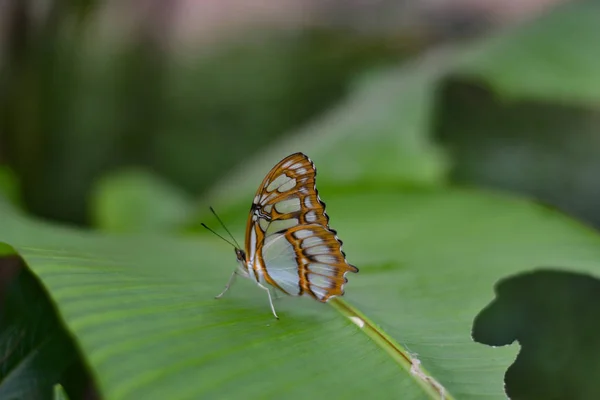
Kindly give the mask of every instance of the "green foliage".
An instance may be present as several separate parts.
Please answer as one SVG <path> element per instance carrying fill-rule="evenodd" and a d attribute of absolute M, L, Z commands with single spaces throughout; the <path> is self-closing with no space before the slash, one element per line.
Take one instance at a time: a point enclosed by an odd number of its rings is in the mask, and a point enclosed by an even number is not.
<path fill-rule="evenodd" d="M 69 330 L 75 337 L 97 379 L 100 390 L 108 399 L 216 396 L 272 397 L 305 398 L 310 394 L 356 396 L 369 393 L 388 397 L 400 391 L 408 398 L 426 398 L 417 376 L 403 369 L 336 309 L 307 299 L 285 298 L 276 303 L 282 320 L 272 320 L 264 294 L 248 281 L 239 282 L 220 302 L 212 298 L 223 285 L 235 263 L 232 250 L 213 236 L 184 239 L 165 237 L 112 237 L 52 226 L 24 218 L 5 206 L 0 211 L 5 226 L 0 239 L 13 244 L 48 290 Z M 559 215 L 529 204 L 465 191 L 402 192 L 375 190 L 369 193 L 338 193 L 326 188 L 322 191 L 332 218 L 332 224 L 341 234 L 349 259 L 362 269 L 348 284 L 346 300 L 419 360 L 422 366 L 456 398 L 503 398 L 503 373 L 514 359 L 516 347 L 494 349 L 474 343 L 470 336 L 472 319 L 493 298 L 492 286 L 501 277 L 547 265 L 598 275 L 600 237 Z M 238 209 L 234 233 L 241 234 L 244 211 Z M 587 371 L 592 377 L 600 371 Z"/>
<path fill-rule="evenodd" d="M 189 214 L 192 208 L 190 198 L 182 191 L 146 171 L 138 169 L 129 169 L 116 172 L 101 179 L 98 183 L 93 193 L 92 206 L 94 226 L 104 231 L 117 232 L 140 232 L 167 231 L 175 229 L 183 224 L 189 218 Z"/>
<path fill-rule="evenodd" d="M 452 70 L 451 79 L 444 82 L 439 91 L 438 110 L 432 136 L 441 141 L 452 156 L 453 164 L 450 175 L 452 180 L 476 185 L 489 186 L 526 194 L 600 227 L 598 177 L 600 173 L 600 118 L 598 112 L 598 101 L 600 97 L 600 48 L 595 44 L 600 34 L 600 4 L 593 0 L 568 4 L 537 20 L 506 31 L 478 44 L 464 53 Z"/>
<path fill-rule="evenodd" d="M 69 398 L 65 392 L 63 387 L 59 384 L 58 384 L 54 386 L 54 400 L 69 400 Z"/>
<path fill-rule="evenodd" d="M 17 278 L 8 284 L 3 301 L 2 315 L 0 319 L 0 352 L 3 356 L 0 361 L 0 398 L 9 400 L 24 399 L 51 399 L 52 387 L 59 379 L 68 366 L 74 362 L 76 355 L 70 339 L 60 325 L 48 300 L 39 285 L 29 273 L 24 269 L 17 273 Z M 20 265 L 14 256 L 0 258 L 0 267 L 6 275 L 6 269 Z"/>
<path fill-rule="evenodd" d="M 239 281 L 223 300 L 214 301 L 235 265 L 232 249 L 212 236 L 177 237 L 164 233 L 186 222 L 197 224 L 198 215 L 189 221 L 190 202 L 187 197 L 140 169 L 105 177 L 96 187 L 92 212 L 101 233 L 52 225 L 26 216 L 0 199 L 0 255 L 17 251 L 43 286 L 106 399 L 335 397 L 436 398 L 436 387 L 455 399 L 505 398 L 503 379 L 506 371 L 516 398 L 526 390 L 530 398 L 565 392 L 574 397 L 595 393 L 592 385 L 600 376 L 600 350 L 597 313 L 600 242 L 599 234 L 539 205 L 475 191 L 445 188 L 449 158 L 429 137 L 431 131 L 441 132 L 450 118 L 466 124 L 485 118 L 476 107 L 455 115 L 452 101 L 435 96 L 447 75 L 475 77 L 508 100 L 523 98 L 586 103 L 597 96 L 597 57 L 583 45 L 597 32 L 596 8 L 591 4 L 571 6 L 543 20 L 470 47 L 440 51 L 399 68 L 376 71 L 362 78 L 339 106 L 283 140 L 272 144 L 279 132 L 297 125 L 345 92 L 341 81 L 299 85 L 291 67 L 308 56 L 303 47 L 290 50 L 294 57 L 273 57 L 288 46 L 253 49 L 261 54 L 258 61 L 236 47 L 186 74 L 173 65 L 168 76 L 147 60 L 158 61 L 142 48 L 138 56 L 118 59 L 129 66 L 118 79 L 108 66 L 93 62 L 62 66 L 89 75 L 80 79 L 87 84 L 68 86 L 70 113 L 53 116 L 54 128 L 75 146 L 62 149 L 52 139 L 55 171 L 43 171 L 46 177 L 68 172 L 74 186 L 61 193 L 53 182 L 36 175 L 34 188 L 56 200 L 87 191 L 104 167 L 150 158 L 181 185 L 206 187 L 238 160 L 244 160 L 236 173 L 219 183 L 201 203 L 215 205 L 237 237 L 241 238 L 252 194 L 268 169 L 283 156 L 295 151 L 305 151 L 319 167 L 318 186 L 350 261 L 360 267 L 360 274 L 351 276 L 344 299 L 324 305 L 310 300 L 286 297 L 275 303 L 282 320 L 272 319 L 265 294 L 248 281 Z M 0 389 L 18 394 L 40 372 L 46 388 L 58 379 L 44 368 L 64 351 L 49 334 L 50 348 L 25 349 L 7 363 Z M 139 83 L 152 80 L 167 96 L 159 102 Z M 494 122 L 500 135 L 511 137 L 510 119 L 500 115 Z M 212 97 L 196 91 L 194 77 L 223 97 Z M 321 70 L 330 48 L 324 46 L 311 67 Z M 273 121 L 271 112 L 281 114 L 290 107 L 296 112 Z M 309 100 L 322 101 L 317 108 L 301 109 Z M 287 92 L 306 95 L 302 100 L 282 95 Z M 342 57 L 327 65 L 342 66 L 347 58 Z M 270 79 L 255 79 L 259 71 L 266 71 Z M 524 169 L 509 163 L 496 169 L 516 167 L 517 175 Z M 232 117 L 221 112 L 232 108 L 240 113 Z M 341 70 L 332 67 L 327 82 Z M 147 114 L 165 107 L 165 115 Z M 254 150 L 260 156 L 245 162 Z M 148 140 L 139 133 L 149 128 Z M 138 77 L 140 65 L 149 68 Z M 95 107 L 98 100 L 111 107 Z M 90 79 L 106 74 L 108 80 Z M 157 132 L 172 132 L 175 139 Z M 89 169 L 73 168 L 81 162 Z M 7 348 L 13 340 L 0 340 Z"/>
<path fill-rule="evenodd" d="M 161 51 L 144 35 L 110 47 L 96 36 L 95 25 L 77 25 L 60 19 L 43 39 L 50 52 L 33 45 L 25 50 L 26 58 L 18 61 L 28 67 L 15 67 L 5 99 L 7 106 L 0 123 L 5 123 L 10 161 L 23 181 L 24 199 L 30 210 L 39 215 L 80 224 L 86 222 L 88 206 L 85 202 L 95 182 L 108 171 L 124 166 L 144 164 L 190 193 L 199 194 L 251 154 L 258 152 L 269 142 L 328 108 L 346 93 L 349 82 L 362 70 L 401 58 L 394 49 L 387 48 L 384 39 L 361 38 L 354 35 L 315 31 L 300 35 L 248 33 L 239 41 L 224 42 L 210 51 L 194 52 L 191 58 Z M 86 9 L 82 1 L 79 15 Z"/>
<path fill-rule="evenodd" d="M 20 203 L 20 189 L 19 185 L 18 180 L 15 173 L 9 168 L 5 166 L 0 166 L 0 192 L 2 196 L 9 200 L 16 205 Z"/>
<path fill-rule="evenodd" d="M 464 76 L 476 77 L 492 87 L 495 93 L 511 101 L 524 99 L 563 104 L 577 104 L 587 106 L 598 102 L 600 98 L 600 47 L 595 45 L 595 40 L 600 34 L 600 3 L 594 0 L 565 5 L 537 20 L 482 42 L 480 46 L 476 46 L 461 62 L 457 72 Z"/>
<path fill-rule="evenodd" d="M 319 183 L 342 185 L 361 185 L 365 187 L 388 186 L 433 186 L 443 184 L 448 161 L 442 151 L 428 139 L 428 122 L 432 116 L 434 88 L 442 70 L 427 68 L 421 69 L 410 67 L 381 71 L 364 78 L 349 97 L 336 108 L 312 124 L 288 138 L 268 147 L 268 151 L 240 167 L 228 178 L 217 184 L 205 198 L 206 202 L 222 206 L 251 198 L 264 174 L 280 159 L 294 152 L 302 151 L 316 161 L 319 169 L 327 169 L 329 174 L 319 177 Z"/>
<path fill-rule="evenodd" d="M 257 179 L 269 169 L 274 160 L 296 151 L 303 151 L 319 161 L 318 167 L 331 170 L 329 176 L 321 177 L 321 182 L 343 185 L 361 185 L 365 188 L 380 185 L 426 186 L 445 184 L 451 169 L 453 178 L 468 176 L 478 183 L 480 174 L 486 177 L 482 183 L 498 184 L 512 179 L 514 189 L 525 190 L 546 181 L 541 193 L 551 192 L 552 179 L 558 175 L 568 182 L 577 181 L 595 165 L 598 151 L 597 118 L 594 111 L 577 109 L 576 105 L 594 106 L 600 85 L 589 84 L 600 80 L 599 48 L 590 45 L 600 33 L 598 6 L 592 1 L 581 4 L 567 5 L 529 24 L 506 30 L 473 44 L 444 48 L 396 68 L 374 70 L 355 83 L 351 93 L 336 107 L 293 135 L 270 146 L 266 152 L 243 164 L 228 178 L 217 184 L 205 198 L 207 204 L 228 204 L 248 198 L 255 189 Z M 577 209 L 585 200 L 579 196 L 564 209 L 589 216 L 590 203 Z M 560 160 L 564 165 L 552 165 L 545 171 L 545 162 L 553 153 L 566 154 Z M 464 80 L 476 86 L 476 91 L 469 86 L 453 91 L 455 82 Z M 534 99 L 547 104 L 514 103 L 520 99 Z M 249 170 L 254 172 L 255 179 L 245 179 Z M 568 192 L 554 190 L 555 198 Z M 494 91 L 489 93 L 480 88 L 489 86 Z M 592 188 L 586 195 L 596 199 Z M 201 219 L 205 214 L 204 204 L 200 211 Z M 575 139 L 569 134 L 573 132 L 580 135 Z M 568 168 L 579 163 L 582 167 Z M 504 103 L 496 98 L 504 96 Z M 593 184 L 586 180 L 587 188 Z M 451 166 L 458 166 L 458 173 Z"/>

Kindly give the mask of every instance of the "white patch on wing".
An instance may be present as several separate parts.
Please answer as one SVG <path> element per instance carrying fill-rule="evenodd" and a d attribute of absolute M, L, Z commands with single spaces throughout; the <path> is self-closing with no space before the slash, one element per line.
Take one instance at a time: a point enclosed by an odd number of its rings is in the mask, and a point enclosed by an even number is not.
<path fill-rule="evenodd" d="M 273 192 L 269 193 L 263 193 L 260 199 L 259 204 L 263 204 L 269 201 L 276 196 L 277 193 L 276 192 Z"/>
<path fill-rule="evenodd" d="M 297 212 L 301 210 L 300 198 L 295 196 L 275 203 L 275 210 L 278 212 L 283 214 L 288 213 Z"/>
<path fill-rule="evenodd" d="M 308 268 L 311 272 L 332 277 L 336 275 L 336 269 L 333 267 L 329 265 L 318 263 L 309 263 Z"/>
<path fill-rule="evenodd" d="M 297 225 L 299 221 L 295 218 L 290 218 L 288 219 L 275 220 L 271 222 L 266 232 L 266 235 L 269 235 L 273 233 L 288 229 Z"/>
<path fill-rule="evenodd" d="M 304 203 L 307 208 L 312 208 L 312 203 L 310 199 L 310 196 L 306 196 L 304 199 Z"/>
<path fill-rule="evenodd" d="M 298 273 L 298 266 L 295 253 L 292 245 L 287 240 L 283 234 L 275 234 L 266 238 L 262 250 L 262 254 L 265 264 L 265 268 L 269 276 L 282 288 L 291 295 L 298 295 L 300 292 L 300 281 Z"/>
<path fill-rule="evenodd" d="M 296 171 L 296 173 L 300 175 L 308 173 L 306 172 L 308 171 L 304 168 L 298 168 Z"/>
<path fill-rule="evenodd" d="M 332 263 L 336 263 L 337 261 L 336 257 L 332 255 L 328 254 L 324 255 L 318 255 L 314 256 L 314 258 L 317 262 L 322 263 L 328 264 Z"/>
<path fill-rule="evenodd" d="M 288 168 L 291 169 L 296 169 L 302 167 L 302 163 L 296 163 L 292 165 Z"/>
<path fill-rule="evenodd" d="M 283 174 L 281 174 L 269 183 L 266 189 L 269 192 L 273 191 L 281 185 L 285 183 L 290 179 L 287 175 Z"/>
<path fill-rule="evenodd" d="M 316 246 L 305 248 L 304 252 L 309 255 L 317 255 L 322 254 L 326 255 L 330 253 L 331 251 L 327 246 L 323 245 L 318 245 L 320 246 Z M 303 242 L 303 246 L 304 248 L 304 244 Z"/>
<path fill-rule="evenodd" d="M 273 212 L 272 211 L 273 206 L 274 205 L 270 204 L 263 207 L 264 212 L 269 213 Z"/>
<path fill-rule="evenodd" d="M 294 235 L 297 239 L 304 239 L 308 237 L 313 236 L 313 232 L 311 230 L 303 229 L 302 229 L 295 232 Z"/>
<path fill-rule="evenodd" d="M 262 218 L 259 221 L 259 225 L 262 231 L 265 232 L 266 232 L 269 226 L 269 222 L 266 219 Z"/>
<path fill-rule="evenodd" d="M 310 288 L 315 295 L 319 300 L 323 300 L 327 294 L 328 289 L 323 288 L 311 285 Z"/>
<path fill-rule="evenodd" d="M 331 283 L 330 278 L 320 275 L 312 273 L 309 273 L 308 276 L 309 283 L 313 286 L 312 288 L 314 291 L 314 286 L 318 286 L 324 288 L 329 288 Z"/>
<path fill-rule="evenodd" d="M 323 244 L 324 242 L 320 237 L 316 236 L 312 236 L 303 240 L 302 245 L 303 248 L 306 248 Z"/>
<path fill-rule="evenodd" d="M 313 223 L 311 222 L 316 222 L 317 218 L 315 211 L 309 211 L 306 215 L 305 217 L 307 222 Z"/>
<path fill-rule="evenodd" d="M 283 192 L 293 189 L 296 185 L 296 180 L 293 178 L 292 178 L 288 180 L 288 181 L 277 188 L 277 191 L 282 193 Z"/>
<path fill-rule="evenodd" d="M 250 228 L 250 244 L 249 248 L 250 254 L 248 254 L 248 263 L 251 264 L 253 263 L 256 250 L 256 240 L 257 242 L 256 233 L 253 227 L 251 230 Z"/>

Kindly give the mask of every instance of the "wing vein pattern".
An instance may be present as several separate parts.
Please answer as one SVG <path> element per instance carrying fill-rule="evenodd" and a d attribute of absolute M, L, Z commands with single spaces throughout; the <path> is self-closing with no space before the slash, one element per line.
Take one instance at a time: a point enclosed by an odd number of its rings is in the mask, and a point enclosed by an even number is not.
<path fill-rule="evenodd" d="M 295 153 L 282 160 L 270 171 L 261 184 L 254 198 L 246 228 L 246 249 L 248 269 L 253 270 L 255 278 L 260 282 L 263 277 L 266 282 L 286 293 L 293 296 L 308 295 L 322 302 L 326 302 L 331 298 L 343 295 L 347 272 L 359 272 L 356 267 L 348 263 L 336 231 L 329 227 L 329 218 L 325 211 L 325 204 L 319 197 L 316 187 L 316 170 L 312 161 L 303 153 Z"/>

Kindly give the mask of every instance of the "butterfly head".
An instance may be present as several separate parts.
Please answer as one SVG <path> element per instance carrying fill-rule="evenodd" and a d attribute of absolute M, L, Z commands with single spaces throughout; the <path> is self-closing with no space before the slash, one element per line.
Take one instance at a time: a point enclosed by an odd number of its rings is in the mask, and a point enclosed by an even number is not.
<path fill-rule="evenodd" d="M 248 267 L 247 262 L 246 255 L 245 251 L 241 249 L 236 247 L 235 250 L 236 256 L 238 263 L 238 273 L 243 276 L 247 277 L 248 275 Z"/>
<path fill-rule="evenodd" d="M 237 260 L 245 266 L 246 262 L 246 256 L 245 252 L 241 249 L 237 248 L 235 248 L 235 252 L 236 254 Z"/>

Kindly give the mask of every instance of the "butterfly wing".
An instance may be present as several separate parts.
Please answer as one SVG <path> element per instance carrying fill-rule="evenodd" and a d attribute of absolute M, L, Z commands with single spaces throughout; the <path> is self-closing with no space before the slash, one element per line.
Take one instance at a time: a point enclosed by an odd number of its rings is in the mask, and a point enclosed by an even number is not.
<path fill-rule="evenodd" d="M 301 152 L 287 157 L 278 163 L 267 175 L 261 184 L 254 199 L 247 225 L 246 238 L 246 252 L 257 281 L 262 273 L 268 283 L 291 295 L 300 295 L 307 294 L 323 302 L 332 297 L 343 295 L 343 287 L 347 280 L 345 276 L 346 272 L 358 272 L 357 268 L 348 263 L 341 248 L 342 242 L 337 237 L 335 231 L 328 226 L 329 219 L 325 211 L 325 204 L 320 200 L 315 184 L 316 170 L 311 160 Z"/>

